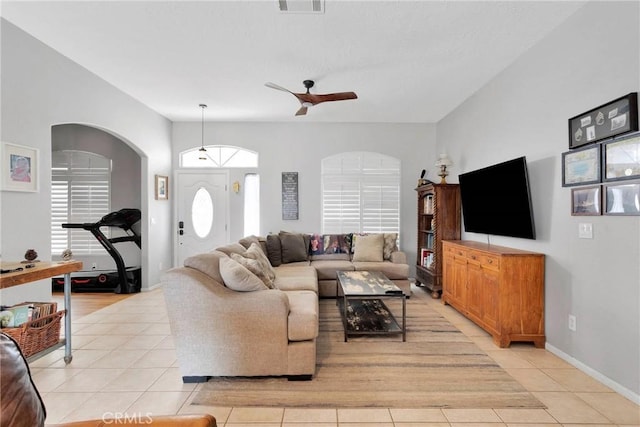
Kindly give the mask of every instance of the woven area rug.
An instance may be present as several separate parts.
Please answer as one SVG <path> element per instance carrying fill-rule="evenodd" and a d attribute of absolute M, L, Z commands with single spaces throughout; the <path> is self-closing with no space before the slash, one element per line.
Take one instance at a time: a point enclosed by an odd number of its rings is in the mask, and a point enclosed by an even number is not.
<path fill-rule="evenodd" d="M 316 376 L 310 381 L 290 381 L 281 377 L 264 377 L 256 378 L 234 377 L 214 378 L 204 384 L 191 404 L 228 407 L 349 408 L 379 407 L 384 408 L 545 408 L 545 406 L 501 368 L 492 359 L 448 321 L 417 298 L 407 299 L 407 342 L 402 342 L 401 335 L 349 337 L 349 342 L 344 342 L 343 326 L 335 300 L 320 299 L 320 335 L 318 340 Z M 392 302 L 387 304 L 397 318 L 401 320 L 401 304 Z"/>

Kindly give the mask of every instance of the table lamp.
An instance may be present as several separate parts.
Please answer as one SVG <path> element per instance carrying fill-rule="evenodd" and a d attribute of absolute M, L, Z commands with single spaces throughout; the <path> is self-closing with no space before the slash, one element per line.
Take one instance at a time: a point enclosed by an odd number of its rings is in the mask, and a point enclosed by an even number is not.
<path fill-rule="evenodd" d="M 452 165 L 453 163 L 448 157 L 446 153 L 442 153 L 441 155 L 440 153 L 439 159 L 436 161 L 435 166 L 440 168 L 440 173 L 437 175 L 441 177 L 441 184 L 446 184 L 446 182 L 445 178 L 448 174 L 447 169 L 447 167 Z"/>

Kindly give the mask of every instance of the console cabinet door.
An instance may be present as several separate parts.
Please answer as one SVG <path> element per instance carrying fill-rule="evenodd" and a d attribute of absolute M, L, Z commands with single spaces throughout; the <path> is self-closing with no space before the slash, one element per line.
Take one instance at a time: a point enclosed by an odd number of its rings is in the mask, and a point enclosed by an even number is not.
<path fill-rule="evenodd" d="M 469 260 L 467 264 L 467 306 L 466 306 L 469 316 L 474 318 L 477 321 L 482 321 L 483 315 L 483 297 L 484 289 L 483 270 L 479 263 Z"/>
<path fill-rule="evenodd" d="M 459 307 L 463 309 L 466 307 L 467 291 L 467 262 L 465 258 L 455 257 L 454 255 L 453 260 L 453 275 L 452 279 L 453 291 L 453 300 L 457 303 Z"/>
<path fill-rule="evenodd" d="M 482 321 L 486 326 L 489 329 L 497 332 L 499 323 L 500 303 L 499 293 L 500 287 L 500 276 L 499 272 L 486 268 L 482 268 Z"/>

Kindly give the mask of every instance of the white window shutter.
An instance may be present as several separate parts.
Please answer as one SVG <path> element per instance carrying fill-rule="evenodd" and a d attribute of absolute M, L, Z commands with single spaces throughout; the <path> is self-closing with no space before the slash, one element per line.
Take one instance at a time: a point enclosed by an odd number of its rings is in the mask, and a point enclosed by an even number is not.
<path fill-rule="evenodd" d="M 82 229 L 62 229 L 62 223 L 91 223 L 96 222 L 110 212 L 110 191 L 111 163 L 110 159 L 91 153 L 76 151 L 59 151 L 52 154 L 51 218 L 51 246 L 52 254 L 59 255 L 65 249 L 70 248 L 75 254 L 84 255 L 99 253 L 106 251 L 90 232 Z M 111 231 L 107 229 L 103 231 L 108 238 Z"/>
<path fill-rule="evenodd" d="M 400 163 L 398 159 L 377 153 L 367 152 L 349 152 L 322 159 L 322 230 L 324 234 L 357 232 L 382 233 L 400 232 Z"/>

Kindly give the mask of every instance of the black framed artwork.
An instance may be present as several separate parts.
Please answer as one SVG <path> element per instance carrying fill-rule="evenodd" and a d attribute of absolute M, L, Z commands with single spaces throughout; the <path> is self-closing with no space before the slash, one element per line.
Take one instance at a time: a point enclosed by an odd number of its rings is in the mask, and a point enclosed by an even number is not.
<path fill-rule="evenodd" d="M 605 207 L 604 212 L 605 215 L 640 215 L 640 182 L 627 182 L 623 183 L 612 183 L 604 185 L 605 191 L 604 190 L 605 199 L 604 203 Z"/>
<path fill-rule="evenodd" d="M 613 140 L 602 143 L 602 158 L 603 180 L 607 182 L 640 178 L 640 133 L 635 133 L 630 135 L 626 135 Z"/>
<path fill-rule="evenodd" d="M 569 148 L 572 149 L 579 147 L 619 135 L 638 130 L 638 107 L 637 92 L 633 92 L 586 112 L 569 119 Z"/>
<path fill-rule="evenodd" d="M 562 153 L 562 186 L 565 187 L 580 185 L 592 184 L 601 182 L 601 145 L 594 145 Z"/>
<path fill-rule="evenodd" d="M 601 195 L 602 189 L 601 185 L 594 186 L 573 188 L 571 191 L 572 196 L 571 213 L 574 216 L 586 216 L 601 215 L 602 203 L 602 199 Z"/>

